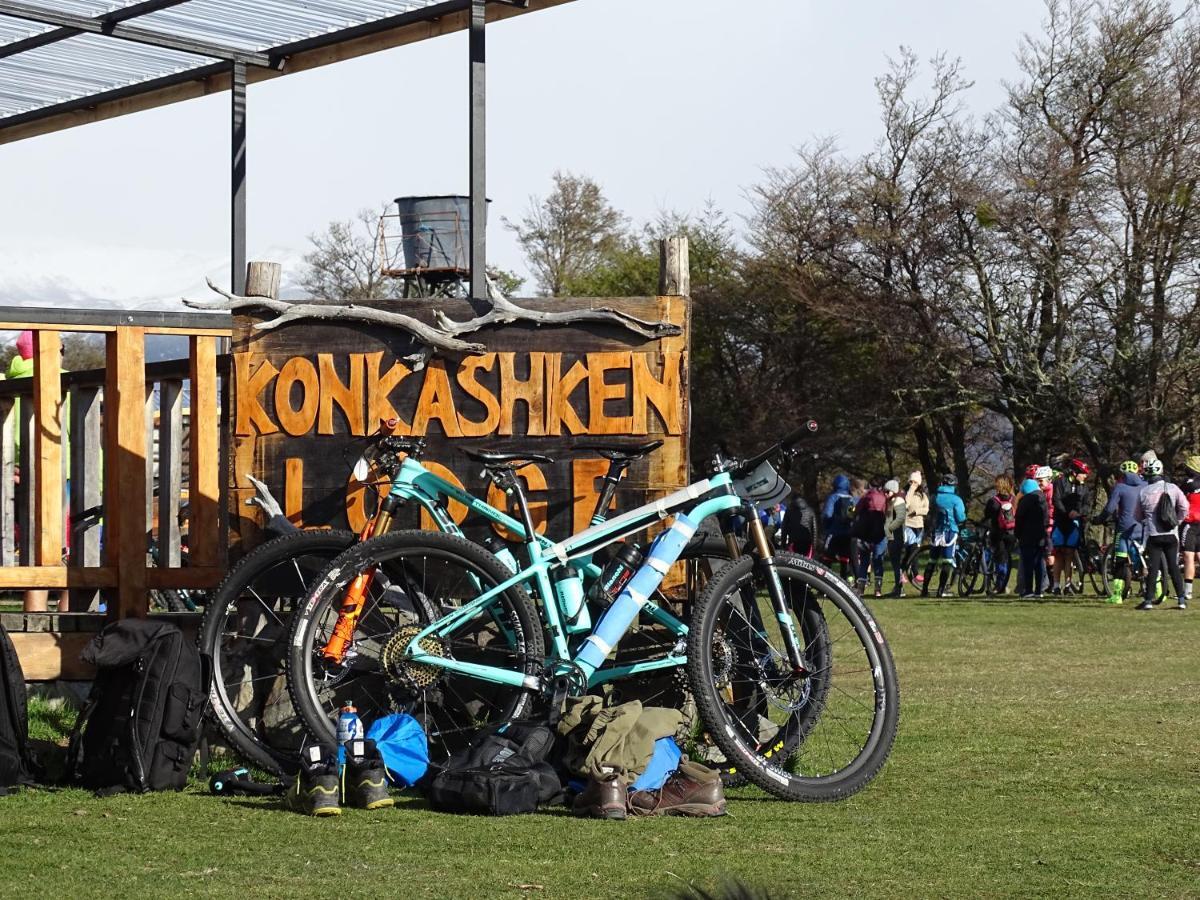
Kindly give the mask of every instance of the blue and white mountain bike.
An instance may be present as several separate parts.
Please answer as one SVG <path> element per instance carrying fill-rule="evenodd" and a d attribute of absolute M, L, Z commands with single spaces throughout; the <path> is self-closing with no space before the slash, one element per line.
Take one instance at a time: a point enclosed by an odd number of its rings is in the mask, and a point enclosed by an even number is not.
<path fill-rule="evenodd" d="M 316 739 L 332 741 L 337 709 L 351 701 L 367 719 L 400 709 L 422 721 L 434 760 L 446 757 L 483 726 L 530 715 L 539 702 L 553 703 L 656 670 L 684 669 L 702 721 L 696 739 L 714 743 L 741 775 L 776 796 L 798 800 L 837 800 L 858 791 L 876 775 L 889 755 L 898 723 L 898 685 L 890 651 L 877 623 L 850 587 L 816 562 L 773 550 L 752 504 L 756 484 L 777 478 L 770 462 L 802 438 L 802 429 L 748 461 L 715 458 L 711 477 L 557 542 L 537 537 L 516 469 L 544 458 L 531 453 L 473 453 L 495 483 L 516 500 L 527 559 L 517 571 L 459 534 L 398 530 L 355 546 L 334 561 L 292 619 L 287 681 L 297 710 Z M 715 517 L 734 558 L 715 573 L 694 604 L 687 624 L 672 615 L 655 599 L 663 579 L 705 518 Z M 667 629 L 675 638 L 659 658 L 625 662 L 613 654 L 631 627 Z M 669 517 L 673 521 L 643 552 L 627 542 L 601 566 L 598 555 Z M 736 512 L 750 522 L 751 552 L 742 556 L 730 523 Z M 402 468 L 392 495 L 411 499 L 414 489 Z"/>

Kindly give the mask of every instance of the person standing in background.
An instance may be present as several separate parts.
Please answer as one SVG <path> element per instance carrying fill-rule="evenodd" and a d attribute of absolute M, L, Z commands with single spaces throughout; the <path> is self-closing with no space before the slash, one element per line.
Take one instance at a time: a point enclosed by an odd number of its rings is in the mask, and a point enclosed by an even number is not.
<path fill-rule="evenodd" d="M 891 597 L 904 597 L 903 584 L 903 561 L 905 546 L 905 532 L 907 517 L 907 510 L 905 495 L 901 492 L 898 480 L 892 479 L 885 483 L 884 490 L 887 497 L 887 511 L 884 530 L 895 581 Z"/>
<path fill-rule="evenodd" d="M 852 533 L 852 557 L 854 564 L 857 588 L 861 596 L 865 596 L 869 573 L 874 575 L 874 598 L 881 598 L 884 568 L 884 558 L 887 548 L 885 526 L 887 515 L 888 499 L 883 489 L 884 478 L 877 476 L 872 478 L 866 490 L 857 501 Z"/>
<path fill-rule="evenodd" d="M 1041 597 L 1044 586 L 1044 557 L 1047 543 L 1046 530 L 1049 520 L 1049 513 L 1044 494 L 1036 480 L 1027 477 L 1021 487 L 1021 497 L 1018 503 L 1014 531 L 1021 559 L 1019 593 L 1022 599 Z"/>
<path fill-rule="evenodd" d="M 834 478 L 832 486 L 833 490 L 827 498 L 822 509 L 822 527 L 826 554 L 839 562 L 842 577 L 846 578 L 850 557 L 850 533 L 853 520 L 855 500 L 850 491 L 851 483 L 849 477 L 842 473 Z"/>
<path fill-rule="evenodd" d="M 1122 604 L 1126 587 L 1132 575 L 1131 566 L 1140 563 L 1138 545 L 1141 538 L 1142 527 L 1137 520 L 1137 511 L 1140 492 L 1146 483 L 1139 473 L 1141 468 L 1137 461 L 1127 460 L 1119 465 L 1120 477 L 1110 491 L 1108 501 L 1098 521 L 1112 523 L 1114 528 L 1114 577 L 1111 584 L 1111 593 L 1107 599 L 1110 604 Z"/>
<path fill-rule="evenodd" d="M 1004 473 L 995 478 L 995 492 L 985 506 L 984 521 L 987 532 L 988 546 L 992 556 L 994 579 L 993 591 L 1000 596 L 1006 592 L 1009 579 L 1012 558 L 1018 547 L 1015 534 L 1017 498 L 1014 494 L 1013 479 Z"/>
<path fill-rule="evenodd" d="M 1052 588 L 1052 592 L 1066 594 L 1071 592 L 1071 580 L 1076 551 L 1082 544 L 1087 522 L 1092 506 L 1092 495 L 1087 482 L 1091 472 L 1086 463 L 1078 459 L 1071 459 L 1066 465 L 1066 472 L 1058 477 L 1053 486 L 1053 504 L 1055 525 L 1052 534 L 1052 544 L 1054 548 L 1054 572 L 1051 580 L 1058 587 Z"/>
<path fill-rule="evenodd" d="M 1137 517 L 1144 525 L 1147 554 L 1147 573 L 1144 599 L 1135 609 L 1147 610 L 1161 602 L 1157 590 L 1160 567 L 1164 561 L 1176 594 L 1179 609 L 1187 609 L 1182 575 L 1179 566 L 1179 541 L 1177 527 L 1187 518 L 1189 503 L 1180 488 L 1164 479 L 1162 462 L 1156 458 L 1148 461 L 1145 466 L 1147 484 L 1139 494 Z"/>
<path fill-rule="evenodd" d="M 793 485 L 793 494 L 786 508 L 781 528 L 782 544 L 788 550 L 799 555 L 811 558 L 815 543 L 816 531 L 816 516 L 812 508 L 802 496 L 800 485 Z"/>
<path fill-rule="evenodd" d="M 1188 512 L 1183 524 L 1181 542 L 1183 562 L 1184 588 L 1185 599 L 1190 602 L 1192 598 L 1193 583 L 1196 575 L 1197 558 L 1200 553 L 1200 455 L 1192 455 L 1187 458 L 1184 465 L 1184 476 L 1180 485 L 1188 501 Z"/>
<path fill-rule="evenodd" d="M 915 584 L 919 577 L 915 571 L 916 559 L 920 551 L 925 528 L 925 520 L 929 513 L 930 503 L 923 481 L 922 473 L 918 469 L 910 474 L 904 498 L 906 510 L 904 533 L 904 557 L 902 561 L 902 569 Z"/>
<path fill-rule="evenodd" d="M 933 504 L 930 560 L 926 568 L 922 596 L 928 597 L 934 568 L 939 568 L 937 597 L 946 597 L 948 579 L 956 567 L 956 553 L 960 526 L 967 520 L 965 506 L 956 491 L 957 479 L 953 474 L 947 473 L 942 476 Z"/>

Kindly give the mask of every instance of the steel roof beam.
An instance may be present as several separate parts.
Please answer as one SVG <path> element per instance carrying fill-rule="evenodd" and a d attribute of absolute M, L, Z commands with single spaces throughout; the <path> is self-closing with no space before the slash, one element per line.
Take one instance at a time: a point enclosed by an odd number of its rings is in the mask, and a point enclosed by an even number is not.
<path fill-rule="evenodd" d="M 84 33 L 76 28 L 61 27 L 0 46 L 0 59 L 8 57 L 54 43 Z M 140 16 L 182 4 L 189 0 L 145 0 L 95 18 L 106 25 L 128 20 Z"/>
<path fill-rule="evenodd" d="M 176 35 L 167 34 L 117 22 L 106 21 L 105 17 L 93 18 L 71 14 L 29 3 L 12 0 L 0 0 L 0 13 L 11 17 L 111 37 L 155 47 L 228 61 L 269 68 L 282 67 L 282 60 L 274 62 L 267 54 L 254 51 L 248 51 Z"/>

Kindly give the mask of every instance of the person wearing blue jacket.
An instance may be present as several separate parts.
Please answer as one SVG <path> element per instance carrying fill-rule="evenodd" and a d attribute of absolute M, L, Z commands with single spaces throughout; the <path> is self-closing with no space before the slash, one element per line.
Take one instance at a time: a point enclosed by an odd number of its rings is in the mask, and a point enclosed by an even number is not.
<path fill-rule="evenodd" d="M 926 568 L 922 596 L 928 597 L 934 568 L 939 568 L 938 588 L 937 597 L 945 597 L 948 579 L 955 566 L 955 557 L 960 527 L 967 519 L 965 505 L 956 492 L 957 480 L 953 474 L 948 473 L 942 476 L 932 504 L 931 515 L 932 522 L 931 533 L 930 560 Z"/>
<path fill-rule="evenodd" d="M 1136 516 L 1140 494 L 1146 483 L 1139 473 L 1139 462 L 1127 459 L 1119 465 L 1121 476 L 1112 489 L 1099 521 L 1113 523 L 1115 532 L 1114 577 L 1111 583 L 1111 591 L 1107 601 L 1112 604 L 1121 604 L 1129 578 L 1131 559 L 1136 566 L 1139 561 L 1138 543 L 1141 537 L 1142 526 Z"/>
<path fill-rule="evenodd" d="M 843 474 L 838 474 L 833 481 L 833 491 L 827 498 L 822 509 L 822 527 L 825 537 L 825 548 L 827 556 L 839 560 L 842 576 L 846 577 L 850 556 L 850 537 L 853 521 L 855 501 L 850 491 L 850 478 Z"/>

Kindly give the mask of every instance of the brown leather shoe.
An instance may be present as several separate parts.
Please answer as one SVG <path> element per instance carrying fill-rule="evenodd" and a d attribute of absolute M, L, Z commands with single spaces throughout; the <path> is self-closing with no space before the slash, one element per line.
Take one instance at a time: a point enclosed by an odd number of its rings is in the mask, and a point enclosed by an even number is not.
<path fill-rule="evenodd" d="M 620 773 L 613 773 L 599 778 L 591 777 L 584 791 L 577 795 L 574 800 L 572 809 L 574 816 L 604 819 L 623 820 L 627 818 L 628 792 L 627 784 Z"/>
<path fill-rule="evenodd" d="M 714 817 L 726 814 L 726 801 L 719 772 L 684 758 L 679 766 L 659 791 L 636 791 L 630 797 L 630 809 L 637 816 L 665 815 L 677 815 L 699 817 Z"/>

